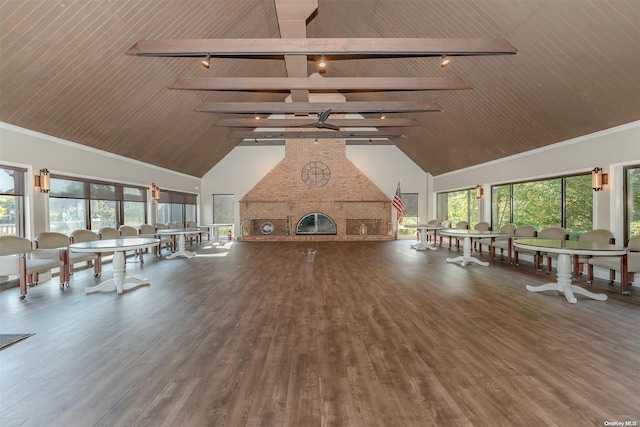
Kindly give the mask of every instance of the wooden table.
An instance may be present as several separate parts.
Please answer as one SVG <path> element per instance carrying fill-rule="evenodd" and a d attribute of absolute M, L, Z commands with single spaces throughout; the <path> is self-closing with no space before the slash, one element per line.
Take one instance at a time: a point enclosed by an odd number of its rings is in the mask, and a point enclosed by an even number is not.
<path fill-rule="evenodd" d="M 419 232 L 420 239 L 418 244 L 411 245 L 411 248 L 419 251 L 428 249 L 433 250 L 437 250 L 435 244 L 431 244 L 427 243 L 426 239 L 427 231 L 434 230 L 434 243 L 435 241 L 435 233 L 439 230 L 443 229 L 443 227 L 439 225 L 432 225 L 424 224 L 422 225 L 412 226 L 412 225 L 404 227 L 409 228 L 416 228 Z"/>
<path fill-rule="evenodd" d="M 457 237 L 458 238 L 463 237 L 463 255 L 453 258 L 447 258 L 447 262 L 460 262 L 463 267 L 470 263 L 474 263 L 483 266 L 489 266 L 490 263 L 479 260 L 471 255 L 471 250 L 472 246 L 471 241 L 474 238 L 491 238 L 493 243 L 496 237 L 504 235 L 498 232 L 479 230 L 457 229 L 443 229 L 439 231 L 441 236 Z"/>
<path fill-rule="evenodd" d="M 157 233 L 159 235 L 163 235 L 178 236 L 178 247 L 177 251 L 171 254 L 166 256 L 166 259 L 173 259 L 179 256 L 182 256 L 186 258 L 192 258 L 196 256 L 196 252 L 186 251 L 186 235 L 191 234 L 198 233 L 200 230 L 197 228 L 183 228 L 181 229 L 168 229 L 158 230 Z"/>
<path fill-rule="evenodd" d="M 85 293 L 87 294 L 98 291 L 106 287 L 115 285 L 117 294 L 123 294 L 123 286 L 125 283 L 142 284 L 149 284 L 148 279 L 140 279 L 133 277 L 125 277 L 125 258 L 124 253 L 129 250 L 143 249 L 154 246 L 159 244 L 159 240 L 151 238 L 126 237 L 126 238 L 100 240 L 70 244 L 69 248 L 71 251 L 89 253 L 108 253 L 113 252 L 113 278 L 105 281 L 96 286 L 85 288 Z"/>
<path fill-rule="evenodd" d="M 577 300 L 574 294 L 583 295 L 596 300 L 603 301 L 607 300 L 607 296 L 603 294 L 597 294 L 589 291 L 579 286 L 572 284 L 572 266 L 571 255 L 602 256 L 622 256 L 622 277 L 626 277 L 627 271 L 627 252 L 625 247 L 615 245 L 592 242 L 587 242 L 567 240 L 537 239 L 517 239 L 513 242 L 515 247 L 534 251 L 538 251 L 558 254 L 557 269 L 557 281 L 537 286 L 526 285 L 526 289 L 532 292 L 539 292 L 551 290 L 557 291 L 563 294 L 569 303 L 576 303 Z"/>

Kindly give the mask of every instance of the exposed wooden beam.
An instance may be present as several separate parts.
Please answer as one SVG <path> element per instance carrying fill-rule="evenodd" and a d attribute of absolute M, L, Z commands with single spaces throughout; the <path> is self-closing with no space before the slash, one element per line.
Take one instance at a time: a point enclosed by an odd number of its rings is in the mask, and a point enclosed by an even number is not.
<path fill-rule="evenodd" d="M 265 39 L 210 39 L 140 40 L 126 52 L 127 55 L 161 57 L 173 57 L 204 56 L 208 54 L 215 57 L 242 57 L 288 55 L 370 55 L 390 57 L 423 56 L 440 56 L 444 54 L 451 56 L 486 55 L 509 55 L 517 53 L 517 49 L 504 39 L 417 38 L 303 38 Z"/>
<path fill-rule="evenodd" d="M 266 119 L 262 120 L 256 120 L 253 118 L 224 118 L 217 121 L 213 126 L 222 127 L 268 128 L 310 127 L 316 118 L 313 116 L 306 118 Z M 332 119 L 327 120 L 332 124 L 342 127 L 402 127 L 419 126 L 418 122 L 414 120 L 405 118 L 369 119 Z"/>
<path fill-rule="evenodd" d="M 396 132 L 392 129 L 383 132 L 377 131 L 325 131 L 321 130 L 297 131 L 266 131 L 262 132 L 232 131 L 227 136 L 228 138 L 243 139 L 313 139 L 337 139 L 360 138 L 400 138 L 405 137 L 400 132 Z"/>
<path fill-rule="evenodd" d="M 327 91 L 332 90 L 348 91 L 421 90 L 452 90 L 471 89 L 472 87 L 462 79 L 454 78 L 411 78 L 395 77 L 391 78 L 379 77 L 360 78 L 356 77 L 314 78 L 270 78 L 253 77 L 249 78 L 205 78 L 179 79 L 170 85 L 168 89 L 189 90 L 251 91 L 286 91 L 298 89 Z"/>
<path fill-rule="evenodd" d="M 387 101 L 388 102 L 320 102 L 302 103 L 280 102 L 235 102 L 207 103 L 202 105 L 195 110 L 199 112 L 216 113 L 256 114 L 291 113 L 319 113 L 330 109 L 334 112 L 379 113 L 383 112 L 390 113 L 394 112 L 401 113 L 432 112 L 438 112 L 442 111 L 438 105 L 429 103 L 420 103 Z"/>

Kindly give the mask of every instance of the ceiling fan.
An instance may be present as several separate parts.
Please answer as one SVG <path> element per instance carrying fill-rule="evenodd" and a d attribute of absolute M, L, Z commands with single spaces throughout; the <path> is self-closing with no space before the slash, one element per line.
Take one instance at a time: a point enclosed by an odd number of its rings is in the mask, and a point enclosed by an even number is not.
<path fill-rule="evenodd" d="M 319 113 L 318 114 L 318 120 L 315 122 L 310 124 L 318 128 L 332 129 L 331 130 L 339 131 L 340 127 L 336 125 L 328 123 L 326 123 L 326 121 L 330 114 L 332 109 L 328 109 L 324 111 Z"/>

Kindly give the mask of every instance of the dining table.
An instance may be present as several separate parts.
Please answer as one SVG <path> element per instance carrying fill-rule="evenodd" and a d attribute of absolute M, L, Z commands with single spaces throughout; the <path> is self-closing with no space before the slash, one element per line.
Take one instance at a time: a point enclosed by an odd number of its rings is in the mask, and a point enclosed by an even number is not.
<path fill-rule="evenodd" d="M 415 244 L 411 245 L 411 248 L 419 251 L 428 249 L 432 250 L 436 250 L 437 248 L 434 243 L 428 243 L 426 238 L 429 231 L 433 231 L 434 235 L 434 242 L 437 231 L 442 229 L 443 227 L 439 225 L 423 224 L 418 225 L 406 225 L 405 228 L 414 228 L 418 230 L 419 236 L 419 242 Z"/>
<path fill-rule="evenodd" d="M 556 281 L 540 285 L 526 285 L 527 290 L 532 292 L 557 291 L 565 296 L 569 303 L 577 303 L 576 293 L 596 300 L 603 301 L 607 300 L 607 295 L 600 293 L 595 293 L 572 283 L 572 262 L 571 257 L 575 255 L 592 256 L 621 256 L 622 277 L 626 277 L 627 271 L 627 248 L 622 246 L 595 242 L 531 238 L 521 238 L 514 240 L 514 247 L 528 250 L 558 254 Z"/>
<path fill-rule="evenodd" d="M 484 266 L 489 266 L 489 263 L 481 260 L 472 256 L 471 252 L 472 246 L 472 239 L 479 238 L 490 238 L 493 243 L 496 237 L 505 235 L 498 232 L 483 230 L 456 229 L 450 228 L 446 228 L 439 231 L 439 235 L 443 236 L 459 238 L 463 238 L 463 254 L 460 256 L 452 258 L 447 258 L 446 262 L 460 262 L 462 266 L 466 266 L 467 264 L 472 263 Z M 493 247 L 492 245 L 492 256 L 494 256 Z"/>
<path fill-rule="evenodd" d="M 197 228 L 178 228 L 176 229 L 166 229 L 158 230 L 157 234 L 161 236 L 164 235 L 168 235 L 178 239 L 178 247 L 176 251 L 171 254 L 166 256 L 166 259 L 173 259 L 179 256 L 187 258 L 192 258 L 196 256 L 195 252 L 188 251 L 186 248 L 186 236 L 199 233 L 201 230 Z"/>
<path fill-rule="evenodd" d="M 159 244 L 159 240 L 154 238 L 136 237 L 123 237 L 123 238 L 99 240 L 76 243 L 70 244 L 69 249 L 74 252 L 85 253 L 113 253 L 113 258 L 112 262 L 113 270 L 113 278 L 106 280 L 96 286 L 84 288 L 86 294 L 96 292 L 110 286 L 115 286 L 117 294 L 122 294 L 124 291 L 124 284 L 130 283 L 135 284 L 150 284 L 148 279 L 140 279 L 133 277 L 125 277 L 125 251 L 143 249 L 155 246 Z"/>

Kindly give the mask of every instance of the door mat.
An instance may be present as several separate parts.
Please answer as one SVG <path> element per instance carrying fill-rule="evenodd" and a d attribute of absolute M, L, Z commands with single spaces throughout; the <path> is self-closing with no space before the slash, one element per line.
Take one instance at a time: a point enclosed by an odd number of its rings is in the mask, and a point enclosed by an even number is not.
<path fill-rule="evenodd" d="M 33 335 L 35 334 L 0 334 L 0 350 L 11 345 L 16 343 Z"/>

